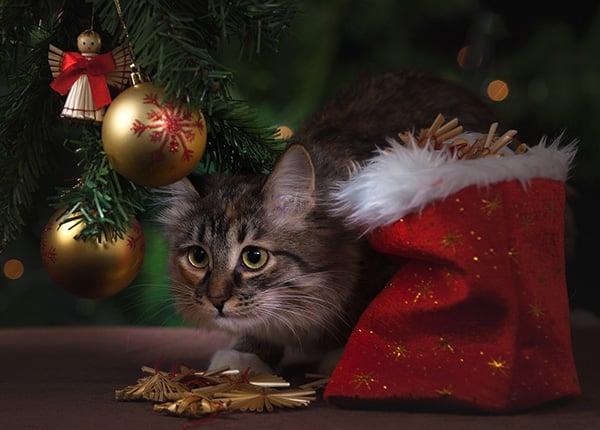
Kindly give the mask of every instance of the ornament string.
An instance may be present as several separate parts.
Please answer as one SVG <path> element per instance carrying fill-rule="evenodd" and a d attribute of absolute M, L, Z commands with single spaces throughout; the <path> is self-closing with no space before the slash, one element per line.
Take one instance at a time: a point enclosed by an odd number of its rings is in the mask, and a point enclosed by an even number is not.
<path fill-rule="evenodd" d="M 132 62 L 131 68 L 136 70 L 136 58 L 134 54 L 133 50 L 131 46 L 131 39 L 128 30 L 128 28 L 125 22 L 121 5 L 120 0 L 113 0 L 118 17 L 125 36 L 126 44 L 127 47 L 131 56 Z"/>

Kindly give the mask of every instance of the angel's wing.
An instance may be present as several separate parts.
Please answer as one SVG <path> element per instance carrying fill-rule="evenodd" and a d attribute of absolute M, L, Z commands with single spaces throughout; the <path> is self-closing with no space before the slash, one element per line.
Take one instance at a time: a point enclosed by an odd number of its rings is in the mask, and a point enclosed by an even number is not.
<path fill-rule="evenodd" d="M 55 78 L 59 75 L 61 71 L 61 67 L 64 57 L 64 51 L 55 46 L 50 43 L 48 53 L 48 61 L 53 78 Z"/>
<path fill-rule="evenodd" d="M 118 89 L 122 89 L 128 84 L 131 71 L 130 67 L 132 63 L 131 50 L 125 45 L 121 45 L 111 51 L 116 65 L 115 69 L 105 75 L 107 84 Z"/>

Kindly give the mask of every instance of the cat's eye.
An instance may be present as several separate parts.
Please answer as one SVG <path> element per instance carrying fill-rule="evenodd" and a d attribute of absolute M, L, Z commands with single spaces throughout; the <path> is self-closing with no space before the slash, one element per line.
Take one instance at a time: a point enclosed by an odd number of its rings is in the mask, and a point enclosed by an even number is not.
<path fill-rule="evenodd" d="M 189 249 L 187 256 L 188 260 L 192 266 L 197 267 L 195 268 L 203 269 L 207 267 L 209 263 L 209 256 L 207 252 L 203 247 L 199 246 L 194 246 Z"/>
<path fill-rule="evenodd" d="M 250 246 L 243 249 L 241 257 L 242 263 L 245 267 L 251 270 L 257 270 L 263 267 L 267 263 L 268 259 L 268 252 L 265 250 L 258 247 Z"/>

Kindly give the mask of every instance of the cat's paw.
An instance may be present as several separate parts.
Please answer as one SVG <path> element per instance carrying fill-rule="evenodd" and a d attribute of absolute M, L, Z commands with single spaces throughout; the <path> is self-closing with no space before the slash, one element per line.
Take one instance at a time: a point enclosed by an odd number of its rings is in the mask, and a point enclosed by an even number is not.
<path fill-rule="evenodd" d="M 274 374 L 273 370 L 256 355 L 257 354 L 241 352 L 234 349 L 223 349 L 215 351 L 212 357 L 208 369 L 215 369 L 227 366 L 232 369 L 236 369 L 242 372 L 249 368 L 254 372 L 259 373 L 263 373 Z"/>

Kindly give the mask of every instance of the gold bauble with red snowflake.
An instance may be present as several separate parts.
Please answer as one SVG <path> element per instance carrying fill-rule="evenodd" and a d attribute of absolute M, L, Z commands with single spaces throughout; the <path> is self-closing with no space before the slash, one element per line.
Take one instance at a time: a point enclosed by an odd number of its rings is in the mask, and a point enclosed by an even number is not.
<path fill-rule="evenodd" d="M 107 110 L 102 125 L 102 142 L 109 161 L 113 168 L 124 177 L 142 186 L 157 187 L 175 182 L 192 172 L 203 155 L 206 146 L 207 136 L 206 123 L 203 115 L 198 109 L 189 109 L 187 104 L 165 99 L 163 91 L 149 82 L 141 82 L 118 94 Z"/>
<path fill-rule="evenodd" d="M 51 279 L 58 285 L 72 295 L 83 298 L 96 299 L 114 295 L 126 288 L 135 278 L 142 264 L 145 251 L 145 242 L 142 227 L 136 219 L 132 220 L 131 225 L 122 237 L 115 240 L 96 240 L 92 239 L 84 240 L 75 238 L 87 226 L 80 220 L 69 220 L 63 214 L 65 209 L 59 209 L 52 216 L 48 222 L 42 234 L 41 243 L 41 252 L 42 262 Z M 67 222 L 61 223 L 66 218 Z"/>

